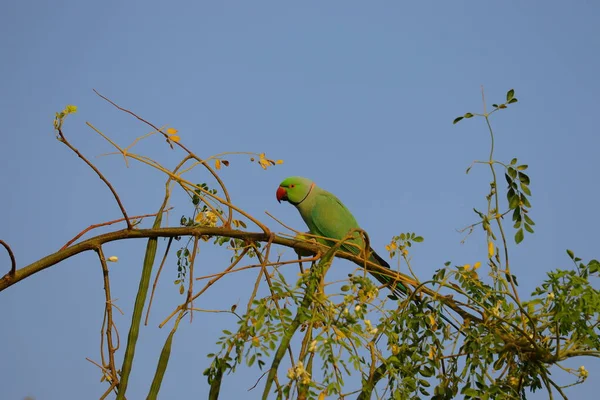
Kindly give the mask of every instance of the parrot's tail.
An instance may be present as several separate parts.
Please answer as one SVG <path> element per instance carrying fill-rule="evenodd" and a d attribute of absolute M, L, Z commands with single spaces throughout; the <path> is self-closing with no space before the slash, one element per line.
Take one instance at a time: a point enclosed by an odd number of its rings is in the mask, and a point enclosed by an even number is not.
<path fill-rule="evenodd" d="M 408 291 L 406 287 L 400 282 L 396 282 L 394 288 L 390 287 L 395 297 L 403 298 L 407 296 Z M 453 327 L 460 332 L 460 328 L 456 324 L 454 321 L 450 320 L 450 318 L 443 314 L 441 310 L 439 311 L 432 306 L 428 304 L 426 307 L 434 313 L 438 314 L 441 318 Z M 390 269 L 390 265 L 380 256 L 372 249 L 370 249 L 372 258 L 379 264 L 384 267 Z M 386 285 L 391 286 L 393 283 L 390 277 L 374 273 L 371 274 L 376 277 L 379 282 Z M 421 302 L 416 298 L 416 302 L 420 304 Z"/>

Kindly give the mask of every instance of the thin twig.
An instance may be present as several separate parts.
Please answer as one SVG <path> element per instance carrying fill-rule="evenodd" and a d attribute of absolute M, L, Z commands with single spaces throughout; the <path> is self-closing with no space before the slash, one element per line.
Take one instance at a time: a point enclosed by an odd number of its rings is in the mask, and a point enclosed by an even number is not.
<path fill-rule="evenodd" d="M 125 218 L 122 218 L 114 220 L 98 224 L 91 225 L 87 228 L 82 231 L 72 239 L 63 246 L 60 250 L 64 250 L 73 243 L 86 233 L 93 229 L 104 226 L 108 226 L 120 222 L 125 221 Z M 131 217 L 132 220 L 140 220 L 147 217 L 152 217 L 158 215 L 155 213 L 153 214 L 148 214 L 137 216 Z M 167 212 L 174 208 L 170 207 L 162 212 Z"/>
<path fill-rule="evenodd" d="M 189 267 L 189 279 L 188 277 L 189 282 L 188 291 L 185 304 L 185 309 L 193 308 L 193 298 L 192 300 L 193 293 L 193 289 L 194 277 L 193 275 L 196 258 L 198 252 L 199 236 L 194 237 L 194 242 L 191 259 Z M 193 320 L 193 311 L 190 311 L 190 324 Z"/>
<path fill-rule="evenodd" d="M 210 166 L 206 161 L 197 156 L 185 146 L 181 143 L 170 140 L 169 136 L 155 125 L 127 109 L 121 107 L 111 100 L 99 93 L 96 89 L 92 89 L 97 95 L 111 104 L 118 109 L 129 114 L 148 125 L 158 132 L 162 133 L 172 150 L 174 143 L 183 150 L 187 152 L 189 156 L 195 159 L 200 163 L 205 166 L 218 183 L 222 190 L 226 198 L 226 202 L 223 203 L 229 208 L 228 218 L 225 226 L 229 228 L 231 226 L 231 222 L 233 218 L 233 209 L 230 196 L 223 182 L 215 171 Z M 269 230 L 263 225 L 259 223 L 258 225 L 266 234 Z"/>
<path fill-rule="evenodd" d="M 149 313 L 151 308 L 155 292 L 160 275 L 168 255 L 170 248 L 171 245 L 174 238 L 170 237 L 164 255 L 159 268 L 155 277 L 148 306 L 144 324 L 147 326 L 148 324 Z"/>
<path fill-rule="evenodd" d="M 104 286 L 106 302 L 105 303 L 105 312 L 107 323 L 106 335 L 107 341 L 107 346 L 109 358 L 109 369 L 111 376 L 112 382 L 118 382 L 118 376 L 114 357 L 115 347 L 113 344 L 112 331 L 113 323 L 112 306 L 112 301 L 110 289 L 109 271 L 107 266 L 106 259 L 101 246 L 96 249 L 102 269 L 103 273 Z"/>
<path fill-rule="evenodd" d="M 191 301 L 195 300 L 207 290 L 213 284 L 221 278 L 230 270 L 236 266 L 246 254 L 248 252 L 248 248 L 246 248 L 227 269 L 217 276 L 211 280 L 195 295 L 191 299 Z M 181 309 L 181 304 L 158 326 L 161 328 Z"/>
<path fill-rule="evenodd" d="M 8 253 L 11 260 L 11 268 L 9 274 L 9 275 L 14 276 L 16 271 L 16 260 L 13 252 L 9 245 L 4 241 L 0 239 L 0 244 L 2 244 L 6 249 Z"/>
<path fill-rule="evenodd" d="M 91 168 L 106 185 L 112 193 L 122 213 L 127 225 L 127 229 L 130 230 L 133 228 L 131 222 L 123 205 L 116 191 L 112 185 L 96 167 L 76 148 L 67 140 L 63 133 L 61 128 L 57 129 L 61 141 L 74 152 Z"/>

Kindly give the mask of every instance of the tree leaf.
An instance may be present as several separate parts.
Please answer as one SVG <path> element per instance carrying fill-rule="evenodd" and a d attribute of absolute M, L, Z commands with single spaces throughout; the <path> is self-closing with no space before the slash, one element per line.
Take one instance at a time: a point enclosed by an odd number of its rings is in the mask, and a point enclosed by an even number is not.
<path fill-rule="evenodd" d="M 524 214 L 525 222 L 526 220 L 527 224 L 531 225 L 531 226 L 535 225 L 534 221 L 526 214 Z"/>
<path fill-rule="evenodd" d="M 524 238 L 524 233 L 523 229 L 520 229 L 516 232 L 515 237 L 515 241 L 517 244 L 521 243 Z"/>
<path fill-rule="evenodd" d="M 509 203 L 509 207 L 510 209 L 514 209 L 518 207 L 519 205 L 519 196 L 515 194 L 508 199 Z"/>
<path fill-rule="evenodd" d="M 526 223 L 524 225 L 526 230 L 531 233 L 534 233 L 534 231 L 531 227 L 531 226 Z"/>
<path fill-rule="evenodd" d="M 464 117 L 462 116 L 458 117 L 453 121 L 453 124 L 455 124 L 462 120 Z"/>
<path fill-rule="evenodd" d="M 518 175 L 520 181 L 525 184 L 528 185 L 530 184 L 530 180 L 529 176 L 522 172 L 519 172 Z"/>
<path fill-rule="evenodd" d="M 514 89 L 510 89 L 507 93 L 506 98 L 507 102 L 510 102 L 514 97 Z"/>
<path fill-rule="evenodd" d="M 464 118 L 472 118 L 474 115 L 471 113 L 465 113 L 464 116 Z"/>

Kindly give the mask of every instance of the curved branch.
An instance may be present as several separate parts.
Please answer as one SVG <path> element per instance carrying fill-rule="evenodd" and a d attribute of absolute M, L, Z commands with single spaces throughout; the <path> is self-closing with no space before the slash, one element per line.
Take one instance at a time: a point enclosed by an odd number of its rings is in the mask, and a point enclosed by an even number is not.
<path fill-rule="evenodd" d="M 167 238 L 181 236 L 223 236 L 231 238 L 243 239 L 250 242 L 257 241 L 268 243 L 272 234 L 261 232 L 249 232 L 219 227 L 194 227 L 172 227 L 132 230 L 124 229 L 96 236 L 45 257 L 23 268 L 16 270 L 14 275 L 6 275 L 0 279 L 0 292 L 28 277 L 82 252 L 94 250 L 104 243 L 127 239 L 159 238 L 160 237 Z M 304 241 L 273 235 L 271 239 L 273 243 L 305 252 L 311 252 L 315 254 L 324 254 L 324 246 Z M 428 288 L 420 288 L 423 293 L 442 302 L 464 319 L 469 319 L 474 322 L 481 322 L 480 318 L 468 312 L 462 308 L 449 296 L 441 295 Z M 405 275 L 380 266 L 367 260 L 366 263 L 369 270 L 380 274 L 389 275 L 398 280 L 414 287 L 418 285 L 413 279 Z M 342 252 L 337 252 L 335 257 L 349 260 L 364 268 L 365 260 L 361 257 L 353 254 Z"/>
<path fill-rule="evenodd" d="M 80 158 L 91 168 L 106 185 L 112 193 L 122 213 L 127 224 L 127 229 L 131 230 L 133 228 L 129 218 L 123 205 L 116 191 L 112 185 L 96 167 L 76 148 L 66 139 L 60 126 L 57 130 L 60 139 L 59 140 L 72 150 Z"/>
<path fill-rule="evenodd" d="M 6 249 L 8 253 L 11 260 L 11 268 L 8 274 L 14 276 L 16 271 L 16 260 L 14 254 L 12 250 L 8 244 L 2 240 L 0 240 L 0 244 L 2 244 Z"/>

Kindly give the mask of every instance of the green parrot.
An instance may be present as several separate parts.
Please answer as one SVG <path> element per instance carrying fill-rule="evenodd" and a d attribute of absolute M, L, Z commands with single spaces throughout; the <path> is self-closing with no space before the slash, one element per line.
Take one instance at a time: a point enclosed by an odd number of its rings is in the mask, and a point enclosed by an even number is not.
<path fill-rule="evenodd" d="M 311 234 L 338 240 L 344 239 L 351 229 L 360 229 L 359 225 L 352 214 L 336 196 L 316 186 L 314 182 L 306 178 L 300 177 L 287 177 L 279 186 L 276 193 L 278 202 L 287 201 L 298 209 Z M 353 254 L 359 255 L 364 247 L 362 236 L 357 231 L 351 240 L 346 241 L 341 247 L 343 251 Z M 370 261 L 383 267 L 390 268 L 389 264 L 370 247 Z M 370 272 L 382 284 L 392 284 L 393 278 L 384 275 Z M 405 295 L 407 290 L 400 282 L 396 282 L 396 286 L 392 290 L 398 295 Z M 323 244 L 331 246 L 336 242 L 323 239 L 316 239 Z"/>
<path fill-rule="evenodd" d="M 295 176 L 289 177 L 282 181 L 277 190 L 276 195 L 278 201 L 286 201 L 295 206 L 308 227 L 311 234 L 338 240 L 344 239 L 351 229 L 359 229 L 359 225 L 352 214 L 336 196 L 317 186 L 309 179 Z M 388 285 L 396 296 L 403 297 L 407 295 L 408 289 L 400 282 L 395 282 L 391 277 L 371 271 L 368 271 L 382 284 Z M 352 239 L 345 242 L 341 247 L 343 251 L 353 254 L 360 255 L 364 246 L 362 236 L 357 232 Z M 370 261 L 383 267 L 390 268 L 389 264 L 369 247 Z M 335 242 L 317 238 L 319 242 L 331 247 Z M 443 315 L 439 316 L 458 329 L 455 324 Z M 347 244 L 349 242 L 358 245 Z"/>

